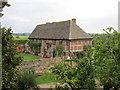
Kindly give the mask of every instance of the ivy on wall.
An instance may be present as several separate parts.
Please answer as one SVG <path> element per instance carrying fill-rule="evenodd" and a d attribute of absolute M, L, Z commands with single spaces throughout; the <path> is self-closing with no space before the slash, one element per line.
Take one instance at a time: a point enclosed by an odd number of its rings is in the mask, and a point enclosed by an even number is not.
<path fill-rule="evenodd" d="M 37 54 L 40 53 L 41 45 L 41 43 L 33 41 L 29 41 L 28 44 L 31 50 L 31 53 L 32 51 L 35 55 L 39 55 Z"/>
<path fill-rule="evenodd" d="M 52 43 L 46 43 L 47 49 L 48 51 L 49 49 L 52 45 Z"/>
<path fill-rule="evenodd" d="M 57 54 L 58 56 L 62 56 L 63 54 L 63 47 L 61 45 L 57 45 L 56 48 Z"/>

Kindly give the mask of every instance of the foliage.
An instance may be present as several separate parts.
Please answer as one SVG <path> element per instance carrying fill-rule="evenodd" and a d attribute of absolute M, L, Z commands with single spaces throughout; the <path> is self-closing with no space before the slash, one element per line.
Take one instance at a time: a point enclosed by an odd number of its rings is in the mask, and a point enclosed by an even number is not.
<path fill-rule="evenodd" d="M 41 43 L 33 41 L 29 41 L 28 44 L 31 49 L 32 53 L 33 51 L 35 55 L 38 55 L 39 51 L 40 53 Z"/>
<path fill-rule="evenodd" d="M 2 8 L 6 7 L 5 6 L 9 7 L 11 5 L 9 4 L 8 3 L 6 0 L 2 0 Z"/>
<path fill-rule="evenodd" d="M 68 64 L 70 63 L 63 63 L 57 64 L 52 68 L 52 72 L 55 74 L 57 79 L 64 83 L 66 83 L 72 88 L 70 89 L 77 88 L 87 88 L 91 89 L 96 87 L 96 84 L 104 87 L 105 90 L 109 90 L 107 89 L 112 88 L 116 89 L 120 88 L 120 34 L 111 27 L 103 30 L 107 33 L 105 34 L 101 34 L 95 37 L 93 46 L 88 46 L 90 45 L 84 46 L 84 50 L 82 53 L 81 51 L 82 55 L 83 56 L 79 56 L 78 54 L 79 58 L 73 57 L 73 59 L 71 61 L 77 62 L 77 65 L 76 65 L 72 67 Z M 99 81 L 99 82 L 95 84 L 95 80 Z M 71 60 L 67 60 L 69 61 Z"/>
<path fill-rule="evenodd" d="M 0 11 L 1 9 L 0 13 L 0 17 L 2 17 L 4 14 L 1 13 L 2 9 L 6 6 L 9 7 L 11 5 L 5 0 L 0 0 Z"/>
<path fill-rule="evenodd" d="M 58 56 L 62 56 L 63 52 L 63 47 L 61 45 L 57 45 L 56 48 L 57 54 Z"/>
<path fill-rule="evenodd" d="M 92 69 L 90 65 L 89 66 L 87 62 L 86 64 L 87 60 L 86 62 L 84 58 L 82 61 L 82 62 L 75 66 L 71 68 L 70 67 L 67 63 L 63 64 L 63 63 L 56 65 L 53 69 L 52 67 L 52 72 L 56 75 L 56 79 L 60 80 L 62 83 L 66 83 L 72 88 L 70 89 L 79 88 L 83 89 L 87 88 L 91 89 L 95 88 L 95 82 L 93 78 Z"/>
<path fill-rule="evenodd" d="M 84 52 L 82 51 L 79 52 L 71 53 L 71 58 L 77 58 L 78 59 L 83 58 L 84 54 Z"/>
<path fill-rule="evenodd" d="M 25 44 L 29 41 L 27 40 L 21 39 L 17 39 L 16 41 L 15 39 L 15 43 L 18 45 L 23 44 Z"/>
<path fill-rule="evenodd" d="M 55 79 L 55 75 L 51 72 L 50 71 L 45 73 L 41 76 L 37 76 L 35 80 L 37 81 L 37 84 L 46 83 L 55 82 L 56 80 Z"/>
<path fill-rule="evenodd" d="M 81 89 L 85 89 L 85 88 L 94 90 L 92 89 L 94 89 L 96 85 L 95 86 L 95 81 L 93 75 L 93 70 L 91 62 L 90 62 L 92 58 L 91 57 L 89 54 L 90 54 L 90 46 L 85 46 L 89 49 L 86 49 L 85 53 L 84 51 L 85 55 L 83 58 L 75 60 L 75 58 L 72 60 L 71 61 L 77 62 L 77 65 L 73 66 L 72 66 L 68 63 L 67 62 L 63 63 L 64 62 L 55 64 L 53 68 L 51 68 L 53 73 L 56 75 L 56 79 L 59 79 L 57 80 L 63 82 L 61 83 L 66 83 L 70 86 L 67 87 L 71 87 L 71 89 L 77 88 Z M 69 60 L 64 60 L 67 61 Z"/>
<path fill-rule="evenodd" d="M 2 31 L 2 80 L 3 78 L 2 86 L 3 84 L 2 89 L 11 89 L 16 87 L 16 81 L 18 77 L 17 76 L 18 73 L 17 70 L 16 66 L 20 64 L 22 60 L 20 59 L 22 58 L 15 56 L 17 55 L 16 51 L 16 47 L 12 34 L 11 28 L 5 29 L 7 28 L 3 28 L 1 29 Z"/>
<path fill-rule="evenodd" d="M 47 47 L 47 51 L 52 45 L 52 43 L 46 43 Z"/>
<path fill-rule="evenodd" d="M 87 55 L 89 59 L 90 57 L 91 59 L 92 51 L 92 46 L 90 45 L 84 45 L 83 49 L 84 47 L 83 51 L 77 52 L 71 54 L 71 58 L 76 59 L 80 59 Z"/>
<path fill-rule="evenodd" d="M 94 34 L 90 33 L 89 34 L 90 36 L 94 38 L 100 35 L 99 33 L 92 33 Z"/>
<path fill-rule="evenodd" d="M 17 45 L 24 44 L 26 44 L 28 41 L 27 37 L 28 39 L 28 36 L 25 36 L 13 35 L 13 37 Z"/>
<path fill-rule="evenodd" d="M 44 47 L 43 50 L 44 54 L 43 52 L 43 57 L 46 57 L 47 50 L 48 49 Z"/>
<path fill-rule="evenodd" d="M 40 60 L 42 58 L 38 56 L 37 56 L 24 53 L 20 53 L 16 56 L 22 57 L 23 58 L 23 62 L 24 61 L 36 60 Z"/>
<path fill-rule="evenodd" d="M 66 85 L 63 86 L 62 84 L 62 86 L 57 84 L 56 84 L 55 88 L 56 86 L 56 90 L 69 90 L 69 87 Z"/>
<path fill-rule="evenodd" d="M 19 35 L 17 35 L 16 38 L 19 38 Z"/>
<path fill-rule="evenodd" d="M 94 60 L 93 61 L 94 66 L 93 66 L 95 71 L 94 74 L 95 72 L 95 77 L 100 81 L 100 85 L 103 85 L 106 90 L 106 88 L 108 89 L 113 87 L 116 88 L 120 88 L 120 34 L 111 27 L 103 30 L 107 33 L 105 34 L 100 35 L 94 39 L 93 56 Z"/>
<path fill-rule="evenodd" d="M 34 69 L 30 68 L 31 69 L 26 68 L 22 68 L 19 70 L 19 74 L 18 77 L 19 77 L 17 81 L 17 89 L 20 90 L 26 90 L 32 88 L 36 88 L 37 86 L 37 82 L 36 84 L 35 77 L 36 77 L 35 74 Z"/>
<path fill-rule="evenodd" d="M 44 42 L 46 43 L 46 47 L 43 48 L 43 53 L 44 51 L 43 56 L 44 57 L 46 57 L 47 52 L 52 45 L 52 43 L 48 43 Z"/>

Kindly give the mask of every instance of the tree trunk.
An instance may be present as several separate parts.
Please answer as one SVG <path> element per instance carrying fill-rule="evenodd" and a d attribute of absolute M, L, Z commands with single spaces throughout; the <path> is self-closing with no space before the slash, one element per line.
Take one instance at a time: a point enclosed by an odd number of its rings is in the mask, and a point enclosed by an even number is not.
<path fill-rule="evenodd" d="M 73 85 L 72 87 L 71 83 L 68 83 L 72 90 L 74 90 Z"/>

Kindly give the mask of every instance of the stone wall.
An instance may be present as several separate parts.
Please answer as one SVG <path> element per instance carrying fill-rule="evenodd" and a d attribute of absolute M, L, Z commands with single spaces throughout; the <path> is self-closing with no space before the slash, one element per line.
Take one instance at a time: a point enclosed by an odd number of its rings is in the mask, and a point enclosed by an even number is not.
<path fill-rule="evenodd" d="M 26 68 L 34 68 L 36 73 L 39 74 L 41 74 L 47 72 L 50 68 L 51 67 L 57 62 L 59 62 L 63 59 L 59 58 L 43 58 L 45 59 L 38 60 L 24 61 L 17 67 L 19 68 L 23 68 L 21 67 Z"/>

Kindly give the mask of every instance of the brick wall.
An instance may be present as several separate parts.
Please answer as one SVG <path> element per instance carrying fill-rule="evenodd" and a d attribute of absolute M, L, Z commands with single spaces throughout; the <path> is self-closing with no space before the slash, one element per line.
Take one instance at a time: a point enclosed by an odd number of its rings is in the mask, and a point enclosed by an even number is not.
<path fill-rule="evenodd" d="M 16 52 L 23 52 L 27 50 L 27 46 L 23 45 L 18 45 L 16 48 Z"/>
<path fill-rule="evenodd" d="M 83 51 L 83 49 L 84 45 L 88 44 L 92 44 L 92 40 L 73 40 L 75 41 L 70 41 L 70 52 L 74 52 Z"/>
<path fill-rule="evenodd" d="M 53 51 L 56 50 L 56 46 L 59 45 L 61 45 L 63 48 L 64 53 L 66 57 L 70 55 L 70 52 L 76 52 L 83 51 L 83 48 L 85 44 L 92 44 L 92 40 L 71 40 L 73 41 L 65 40 L 35 40 L 33 41 L 41 42 L 41 50 L 39 51 L 41 51 L 39 55 L 39 56 L 44 57 L 53 57 Z M 49 48 L 47 47 L 47 43 L 51 44 L 51 46 Z M 45 55 L 45 51 L 46 49 L 46 53 Z"/>
<path fill-rule="evenodd" d="M 69 54 L 69 45 L 65 45 L 68 44 L 68 40 L 33 40 L 36 41 L 41 42 L 41 51 L 40 49 L 41 53 L 38 55 L 42 57 L 52 57 L 53 55 L 53 49 L 56 50 L 56 46 L 59 45 L 61 45 L 63 48 L 63 50 L 66 56 L 70 55 Z M 51 44 L 51 45 L 48 49 L 47 47 L 47 43 Z M 44 56 L 45 52 L 44 52 L 46 49 L 46 55 Z"/>

